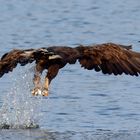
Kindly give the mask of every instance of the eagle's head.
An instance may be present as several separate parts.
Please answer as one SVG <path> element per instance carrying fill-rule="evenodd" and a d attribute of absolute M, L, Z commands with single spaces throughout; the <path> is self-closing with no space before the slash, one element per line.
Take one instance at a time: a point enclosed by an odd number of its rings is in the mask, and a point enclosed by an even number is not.
<path fill-rule="evenodd" d="M 61 59 L 63 58 L 59 55 L 57 54 L 56 54 L 52 51 L 48 51 L 47 48 L 41 48 L 35 51 L 35 55 L 39 55 L 36 57 L 40 57 L 38 56 L 42 57 L 46 57 L 49 59 L 47 60 Z"/>

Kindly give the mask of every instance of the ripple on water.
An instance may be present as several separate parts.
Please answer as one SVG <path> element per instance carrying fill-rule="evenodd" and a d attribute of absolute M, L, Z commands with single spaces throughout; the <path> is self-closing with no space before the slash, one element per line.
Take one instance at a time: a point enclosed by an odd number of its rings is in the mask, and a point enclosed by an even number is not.
<path fill-rule="evenodd" d="M 0 84 L 0 107 L 3 103 L 7 106 L 3 106 L 5 112 L 5 117 L 0 111 L 0 122 L 7 127 L 14 125 L 25 126 L 21 124 L 38 124 L 46 131 L 36 130 L 22 131 L 16 130 L 15 132 L 12 130 L 0 132 L 0 138 L 10 140 L 20 138 L 24 140 L 27 139 L 72 139 L 76 140 L 87 139 L 97 139 L 104 140 L 108 139 L 117 140 L 121 139 L 126 140 L 132 139 L 139 140 L 140 136 L 139 133 L 131 133 L 131 130 L 140 130 L 139 121 L 140 123 L 140 116 L 139 112 L 140 108 L 139 83 L 139 78 L 126 76 L 122 75 L 117 77 L 113 76 L 106 76 L 92 71 L 82 70 L 78 64 L 75 64 L 74 67 L 70 66 L 63 69 L 52 83 L 50 90 L 50 97 L 41 99 L 34 98 L 30 98 L 30 90 L 26 90 L 28 86 L 24 86 L 25 81 L 31 83 L 32 79 L 21 80 L 20 74 L 18 69 L 12 73 L 15 78 L 18 78 L 18 82 L 13 80 L 9 75 L 2 77 Z M 41 0 L 36 2 L 35 0 L 1 0 L 0 15 L 0 33 L 1 55 L 13 48 L 37 48 L 49 45 L 70 45 L 75 46 L 81 44 L 90 44 L 106 42 L 113 42 L 125 44 L 132 44 L 134 49 L 139 50 L 140 22 L 140 9 L 139 11 L 140 4 L 139 0 L 122 0 L 118 1 L 108 0 L 104 1 L 90 0 L 72 0 L 68 1 L 62 0 L 61 1 L 55 0 Z M 20 89 L 14 89 L 10 97 L 5 97 L 9 92 L 8 87 L 12 87 L 14 82 L 16 83 L 14 86 Z M 110 130 L 110 132 L 100 131 L 94 131 L 97 129 L 101 129 Z M 43 117 L 38 117 L 39 113 L 43 113 Z M 115 132 L 115 130 L 127 130 L 120 132 Z M 49 129 L 48 128 L 54 131 L 49 132 L 45 129 Z M 73 132 L 66 132 L 67 130 L 73 130 Z M 32 85 L 30 85 L 28 89 L 32 89 Z M 43 104 L 40 110 L 40 102 Z M 28 104 L 23 107 L 22 105 L 26 104 L 25 100 Z M 61 134 L 61 130 L 65 132 Z M 37 122 L 41 119 L 40 123 Z M 24 71 L 26 70 L 20 67 Z"/>

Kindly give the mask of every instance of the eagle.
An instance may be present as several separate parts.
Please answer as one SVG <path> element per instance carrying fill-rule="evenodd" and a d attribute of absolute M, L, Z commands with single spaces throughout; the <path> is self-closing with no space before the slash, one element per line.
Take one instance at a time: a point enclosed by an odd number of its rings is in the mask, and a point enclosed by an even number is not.
<path fill-rule="evenodd" d="M 22 67 L 23 66 L 29 63 L 35 62 L 35 68 L 33 80 L 34 87 L 32 91 L 33 96 L 34 95 L 39 95 L 48 96 L 49 86 L 51 82 L 56 76 L 61 68 L 62 68 L 67 64 L 74 64 L 78 61 L 82 67 L 88 70 L 94 70 L 97 72 L 102 71 L 103 75 L 104 74 L 112 75 L 110 74 L 119 75 L 123 74 L 134 76 L 139 76 L 140 72 L 140 53 L 136 52 L 137 51 L 132 51 L 132 46 L 130 45 L 124 45 L 113 43 L 101 43 L 103 44 L 87 45 L 78 45 L 74 47 L 62 46 L 54 46 L 46 47 L 35 49 L 14 49 L 4 54 L 0 59 L 0 77 L 1 77 L 6 73 L 13 71 L 13 70 L 19 63 Z M 42 86 L 40 81 L 42 72 L 47 68 L 47 72 L 45 76 L 44 83 L 43 82 Z"/>

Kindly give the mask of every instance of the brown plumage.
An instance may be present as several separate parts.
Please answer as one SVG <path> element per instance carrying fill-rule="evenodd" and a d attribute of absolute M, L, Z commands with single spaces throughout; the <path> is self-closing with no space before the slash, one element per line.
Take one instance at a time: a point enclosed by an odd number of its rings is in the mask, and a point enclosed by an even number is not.
<path fill-rule="evenodd" d="M 64 67 L 67 63 L 72 64 L 73 64 L 78 60 L 82 67 L 89 70 L 101 71 L 105 74 L 110 74 L 119 75 L 123 74 L 132 75 L 138 76 L 140 73 L 140 53 L 131 50 L 131 46 L 127 46 L 111 43 L 107 43 L 103 44 L 100 44 L 96 45 L 86 46 L 81 45 L 74 48 L 68 47 L 59 46 L 44 48 L 37 49 L 19 50 L 13 50 L 5 54 L 1 57 L 0 64 L 0 77 L 12 70 L 16 67 L 18 63 L 22 65 L 23 66 L 34 61 L 36 62 L 36 67 L 34 77 L 34 83 L 35 87 L 32 92 L 34 95 L 37 94 L 48 95 L 48 88 L 51 81 L 57 74 L 59 70 L 60 69 Z M 48 70 L 43 87 L 40 84 L 40 76 L 44 69 Z"/>

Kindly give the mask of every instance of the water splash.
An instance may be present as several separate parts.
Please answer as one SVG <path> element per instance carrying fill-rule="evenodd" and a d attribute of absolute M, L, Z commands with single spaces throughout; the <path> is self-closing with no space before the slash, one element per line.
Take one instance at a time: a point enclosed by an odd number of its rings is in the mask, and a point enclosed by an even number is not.
<path fill-rule="evenodd" d="M 7 128 L 5 129 L 14 128 L 20 128 L 24 129 L 29 128 L 35 128 L 39 127 L 39 121 L 41 117 L 41 113 L 40 109 L 41 105 L 41 97 L 34 97 L 31 95 L 31 91 L 30 91 L 33 86 L 31 80 L 32 82 L 33 73 L 29 71 L 29 70 L 23 73 L 24 70 L 28 68 L 25 67 L 23 71 L 23 69 L 18 70 L 18 76 L 13 76 L 9 78 L 15 79 L 12 81 L 14 81 L 12 87 L 10 91 L 5 97 L 3 104 L 0 110 L 0 128 Z"/>

